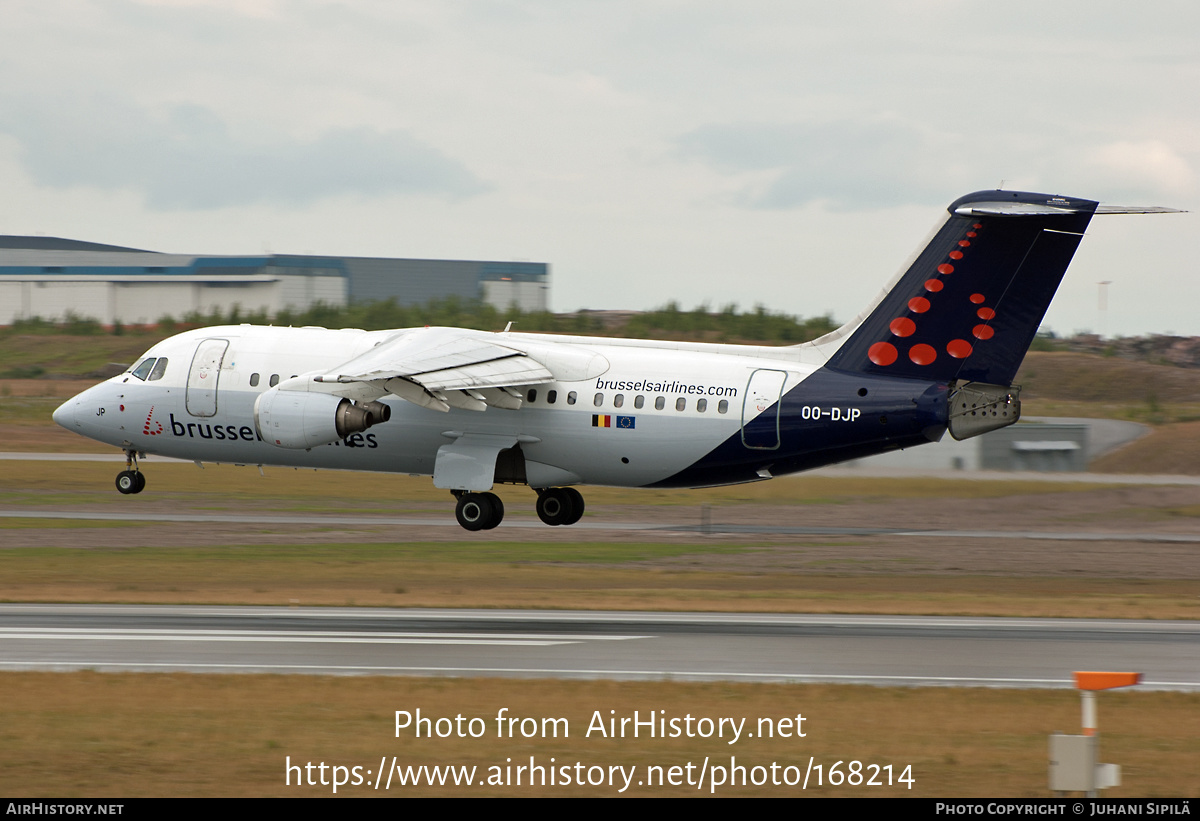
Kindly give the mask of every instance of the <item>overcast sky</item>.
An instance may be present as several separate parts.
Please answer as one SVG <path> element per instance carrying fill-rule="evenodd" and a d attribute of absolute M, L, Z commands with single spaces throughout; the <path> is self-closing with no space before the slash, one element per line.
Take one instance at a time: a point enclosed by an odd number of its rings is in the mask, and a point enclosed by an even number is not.
<path fill-rule="evenodd" d="M 579 0 L 406 2 L 402 0 L 5 0 L 0 39 L 0 233 L 54 235 L 172 252 L 220 254 L 296 253 L 549 262 L 554 310 L 738 304 L 846 320 L 856 314 L 926 236 L 947 204 L 966 192 L 999 186 L 1090 198 L 1121 205 L 1163 205 L 1191 210 L 1185 215 L 1096 218 L 1045 321 L 1056 332 L 1200 334 L 1200 283 L 1188 244 L 1200 225 L 1200 3 L 1091 0 L 987 3 L 934 0 L 842 3 Z M 1097 282 L 1110 280 L 1107 315 L 1099 313 Z"/>

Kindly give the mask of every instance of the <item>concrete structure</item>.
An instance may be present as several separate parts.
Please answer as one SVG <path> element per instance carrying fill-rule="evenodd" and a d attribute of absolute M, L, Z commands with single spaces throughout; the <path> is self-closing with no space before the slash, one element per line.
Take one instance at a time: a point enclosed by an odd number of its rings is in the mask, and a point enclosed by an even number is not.
<path fill-rule="evenodd" d="M 987 470 L 1080 472 L 1087 470 L 1088 454 L 1088 425 L 1046 421 L 1041 423 L 1019 424 L 978 437 L 981 469 Z"/>
<path fill-rule="evenodd" d="M 1041 417 L 1029 417 L 1014 425 L 962 441 L 956 441 L 947 433 L 940 442 L 847 463 L 847 467 L 912 469 L 918 471 L 940 470 L 953 471 L 998 470 L 1002 471 L 1083 472 L 1092 460 L 1148 433 L 1148 426 L 1130 422 L 1096 419 Z"/>
<path fill-rule="evenodd" d="M 352 301 L 395 299 L 399 305 L 421 304 L 451 296 L 482 301 L 504 310 L 513 304 L 525 311 L 548 309 L 548 266 L 544 263 L 412 260 L 407 259 L 289 255 L 231 256 L 176 255 L 58 238 L 0 236 L 0 325 L 37 317 L 53 321 L 70 315 L 95 319 L 104 324 L 153 324 L 166 315 L 178 319 L 189 313 L 228 313 L 236 305 L 244 312 L 266 311 L 270 316 L 285 308 L 304 309 L 317 303 L 342 306 Z"/>

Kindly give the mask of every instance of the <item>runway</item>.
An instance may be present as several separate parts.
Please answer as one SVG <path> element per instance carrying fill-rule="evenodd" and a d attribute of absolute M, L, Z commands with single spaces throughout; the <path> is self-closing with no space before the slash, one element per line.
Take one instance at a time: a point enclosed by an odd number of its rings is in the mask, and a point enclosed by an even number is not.
<path fill-rule="evenodd" d="M 869 459 L 852 466 L 839 465 L 809 470 L 797 475 L 837 478 L 887 478 L 901 480 L 917 478 L 945 479 L 949 476 L 961 481 L 1031 481 L 1057 483 L 1144 485 L 1172 485 L 1193 486 L 1200 485 L 1200 476 L 1176 474 L 1123 474 L 1086 472 L 996 471 L 975 470 L 961 471 L 935 468 L 899 467 L 876 464 Z M 126 457 L 119 450 L 101 453 L 12 451 L 0 451 L 0 461 L 104 462 L 123 465 Z M 141 462 L 148 467 L 158 463 L 193 464 L 193 460 L 186 460 L 156 455 Z M 218 462 L 206 462 L 203 464 L 229 464 Z"/>
<path fill-rule="evenodd" d="M 1033 539 L 1059 541 L 1141 542 L 1189 544 L 1200 544 L 1200 534 L 1111 531 L 1044 531 L 1026 530 L 1004 531 L 990 530 L 893 528 L 862 526 L 833 527 L 829 526 L 801 526 L 767 523 L 754 525 L 713 523 L 692 524 L 651 522 L 616 522 L 597 520 L 579 522 L 571 527 L 572 531 L 612 531 L 692 533 L 704 535 L 881 536 L 971 539 Z M 282 526 L 308 525 L 321 526 L 339 525 L 360 526 L 367 524 L 399 527 L 460 527 L 452 517 L 379 516 L 340 516 L 331 514 L 309 515 L 157 513 L 138 512 L 137 522 L 254 524 Z M 41 519 L 71 521 L 101 521 L 130 522 L 130 515 L 124 512 L 40 510 L 34 507 L 0 510 L 0 519 Z M 511 517 L 499 525 L 496 532 L 508 530 L 545 530 L 546 526 L 538 521 Z"/>
<path fill-rule="evenodd" d="M 0 604 L 0 670 L 188 671 L 192 672 L 705 680 L 970 687 L 1067 688 L 1075 670 L 1123 670 L 1143 673 L 1141 689 L 1200 691 L 1200 621 L 1166 621 L 653 613 L 637 612 L 412 610 L 330 608 L 212 607 Z"/>

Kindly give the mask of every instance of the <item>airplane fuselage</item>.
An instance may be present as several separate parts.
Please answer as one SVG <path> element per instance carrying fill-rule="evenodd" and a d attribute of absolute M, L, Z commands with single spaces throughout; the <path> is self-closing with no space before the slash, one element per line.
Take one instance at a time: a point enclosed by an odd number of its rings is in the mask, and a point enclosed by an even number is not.
<path fill-rule="evenodd" d="M 56 413 L 56 420 L 83 435 L 141 453 L 210 462 L 433 474 L 439 448 L 464 435 L 515 436 L 525 459 L 526 482 L 535 487 L 581 483 L 618 486 L 701 486 L 750 481 L 939 439 L 946 426 L 946 386 L 918 380 L 843 373 L 794 361 L 787 348 L 626 341 L 597 338 L 523 334 L 482 334 L 503 341 L 561 345 L 597 353 L 607 367 L 574 381 L 557 380 L 521 390 L 521 408 L 489 407 L 483 412 L 455 408 L 443 413 L 396 399 L 382 400 L 392 408 L 390 421 L 310 449 L 280 448 L 264 438 L 255 419 L 255 403 L 263 393 L 294 376 L 331 369 L 396 333 L 239 325 L 200 329 L 170 338 L 151 349 L 142 360 L 169 360 L 156 380 L 135 375 L 136 367 L 73 398 Z M 225 342 L 219 365 L 199 382 L 201 347 Z"/>

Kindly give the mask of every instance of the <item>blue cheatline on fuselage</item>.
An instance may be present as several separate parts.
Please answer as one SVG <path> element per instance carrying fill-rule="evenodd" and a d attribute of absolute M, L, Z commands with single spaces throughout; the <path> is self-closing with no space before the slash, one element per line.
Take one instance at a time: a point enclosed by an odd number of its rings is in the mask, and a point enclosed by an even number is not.
<path fill-rule="evenodd" d="M 786 393 L 779 401 L 688 468 L 650 486 L 659 487 L 698 487 L 754 481 L 940 440 L 947 425 L 947 385 L 919 380 L 844 373 L 823 367 Z M 745 444 L 747 438 L 767 439 L 778 427 L 778 448 L 750 449 Z"/>

